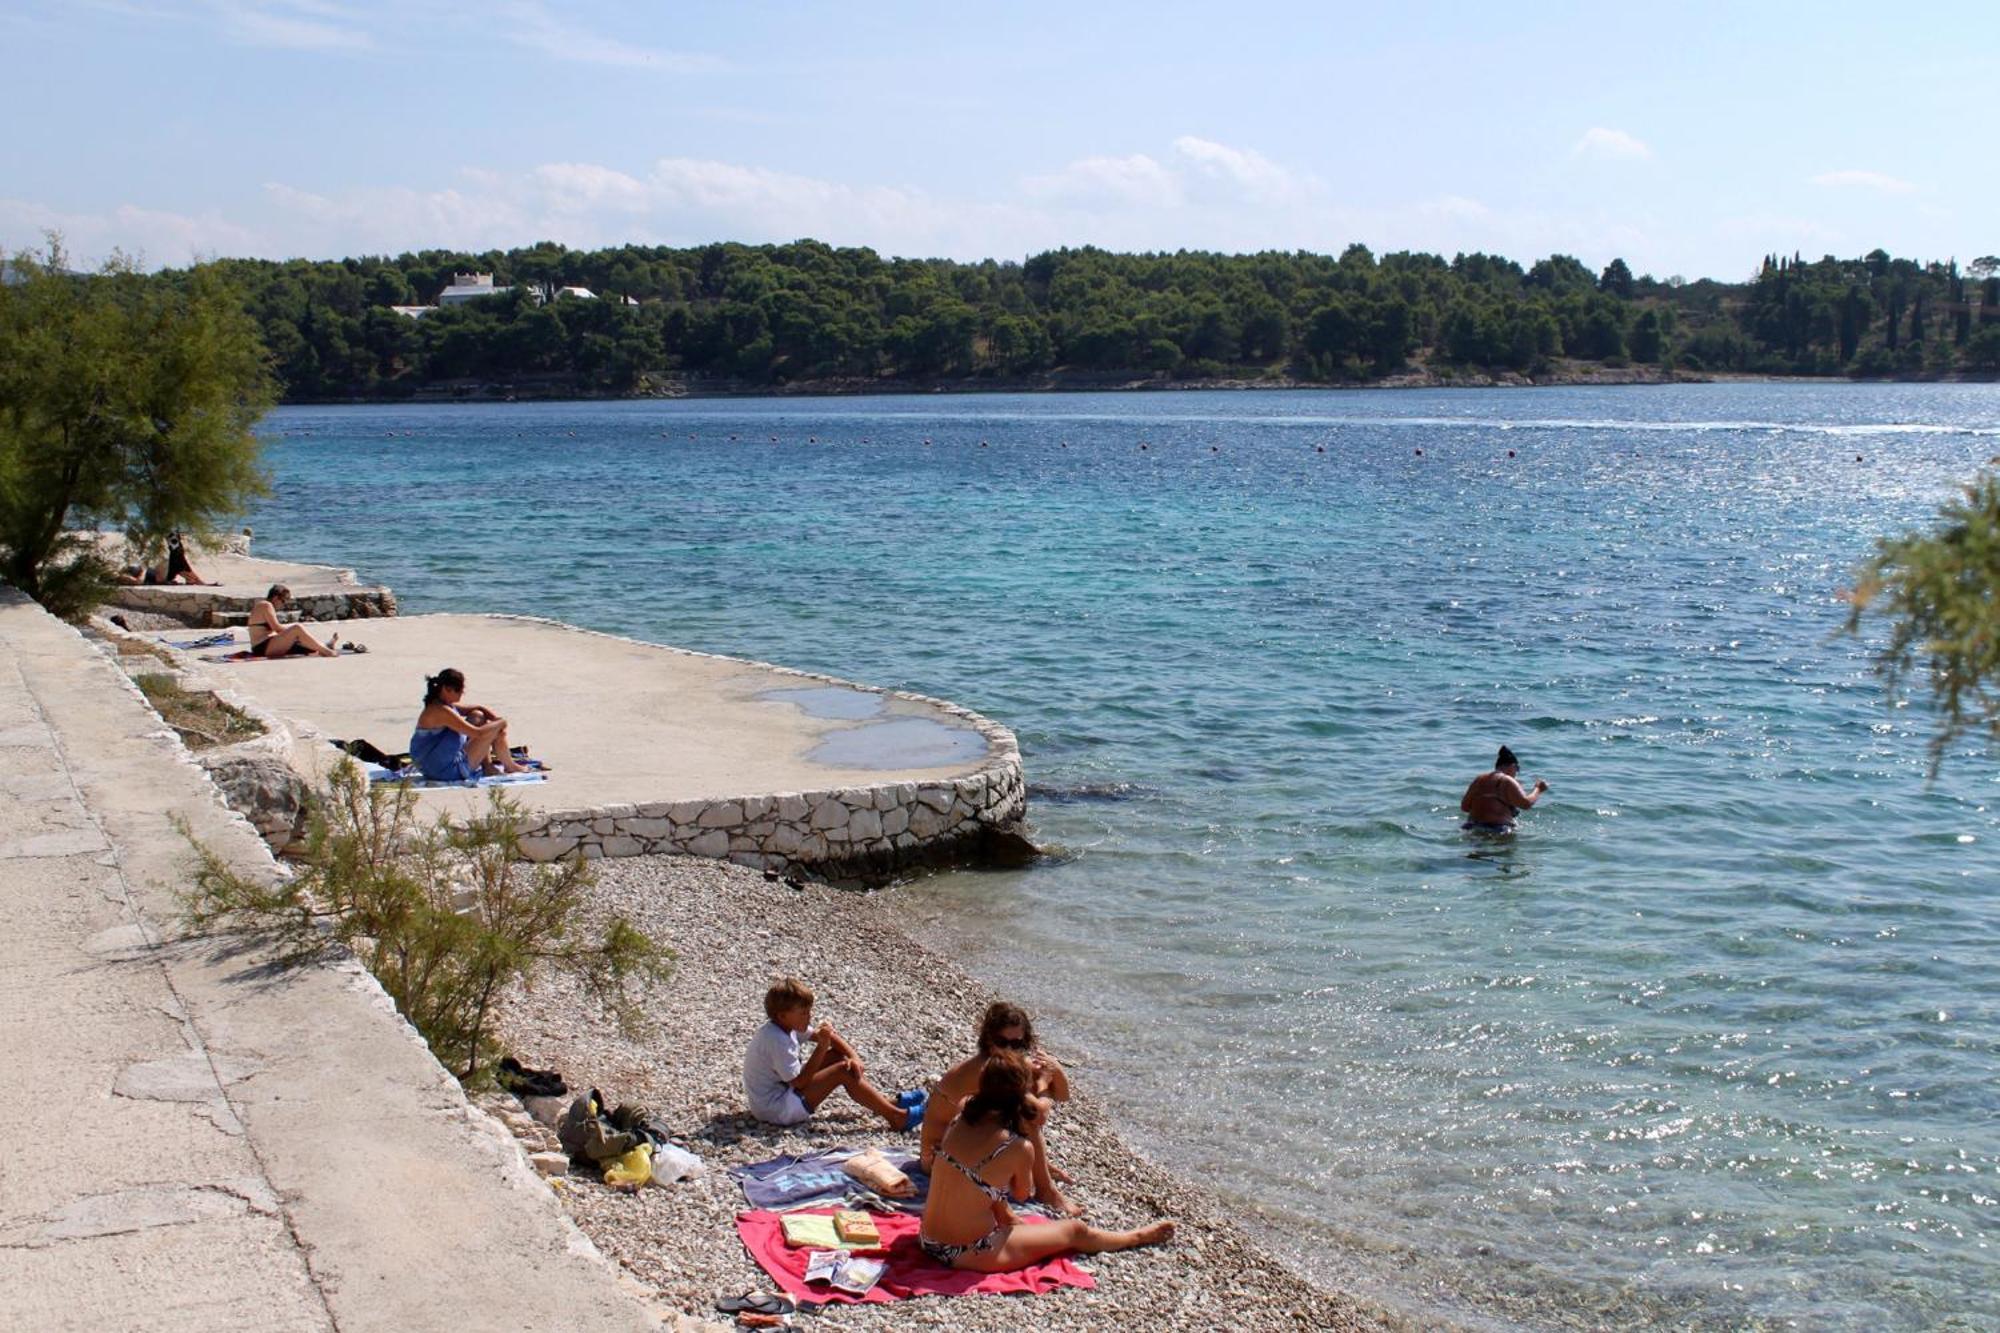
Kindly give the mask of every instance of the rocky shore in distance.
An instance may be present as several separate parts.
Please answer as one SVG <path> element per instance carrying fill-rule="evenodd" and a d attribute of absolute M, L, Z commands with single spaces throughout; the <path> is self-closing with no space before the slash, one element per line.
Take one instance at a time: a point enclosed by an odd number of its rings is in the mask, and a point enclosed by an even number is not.
<path fill-rule="evenodd" d="M 560 1070 L 575 1089 L 598 1087 L 609 1099 L 653 1106 L 709 1168 L 704 1177 L 625 1196 L 577 1172 L 560 1185 L 571 1215 L 597 1245 L 682 1309 L 701 1315 L 721 1295 L 769 1284 L 735 1236 L 734 1217 L 747 1206 L 727 1167 L 837 1145 L 914 1146 L 838 1095 L 809 1123 L 791 1130 L 761 1125 L 744 1114 L 740 1061 L 761 1014 L 762 991 L 777 975 L 799 975 L 818 991 L 816 1018 L 828 1019 L 856 1046 L 878 1086 L 898 1089 L 934 1079 L 969 1050 L 976 1018 L 993 996 L 986 988 L 897 929 L 894 894 L 865 896 L 817 887 L 796 889 L 740 867 L 685 858 L 646 857 L 599 863 L 593 910 L 623 914 L 679 954 L 675 975 L 643 997 L 650 1030 L 627 1037 L 607 1012 L 559 977 L 513 996 L 503 1021 L 507 1046 L 524 1064 Z M 1087 1066 L 1071 1068 L 1078 1095 L 1054 1117 L 1049 1133 L 1052 1158 L 1076 1177 L 1071 1193 L 1096 1224 L 1128 1228 L 1171 1216 L 1181 1224 L 1176 1240 L 1162 1247 L 1083 1260 L 1099 1286 L 1032 1297 L 973 1296 L 827 1308 L 814 1323 L 829 1329 L 1078 1330 L 1133 1329 L 1356 1330 L 1406 1327 L 1405 1323 L 1301 1277 L 1249 1237 L 1215 1196 L 1145 1160 L 1121 1141 Z M 1060 1028 L 1040 1034 L 1055 1054 L 1065 1055 Z"/>

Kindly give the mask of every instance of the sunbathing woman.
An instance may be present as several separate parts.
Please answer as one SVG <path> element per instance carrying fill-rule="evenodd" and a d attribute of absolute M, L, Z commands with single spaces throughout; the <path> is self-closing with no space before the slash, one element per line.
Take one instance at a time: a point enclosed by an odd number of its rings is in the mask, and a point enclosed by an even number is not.
<path fill-rule="evenodd" d="M 1067 1102 L 1071 1092 L 1063 1066 L 1039 1047 L 1031 1020 L 1025 1011 L 1011 1003 L 995 1002 L 988 1007 L 978 1029 L 976 1053 L 947 1072 L 931 1092 L 922 1136 L 919 1165 L 930 1172 L 939 1139 L 978 1087 L 981 1069 L 993 1054 L 1004 1049 L 1018 1052 L 1029 1064 L 1032 1096 L 1052 1110 L 1052 1103 Z M 1033 1151 L 1034 1200 L 1065 1216 L 1080 1216 L 1085 1209 L 1063 1196 L 1055 1181 L 1069 1178 L 1049 1163 L 1044 1138 L 1047 1117 L 1039 1116 L 1026 1134 Z"/>
<path fill-rule="evenodd" d="M 1014 1271 L 1060 1254 L 1117 1251 L 1163 1242 L 1172 1238 L 1175 1223 L 1165 1220 L 1137 1230 L 1111 1233 L 1074 1219 L 1019 1225 L 1008 1201 L 1010 1193 L 1023 1198 L 1033 1187 L 1033 1151 L 1027 1137 L 1045 1111 L 1045 1104 L 1030 1094 L 1032 1075 L 1027 1061 L 1013 1051 L 997 1051 L 981 1068 L 978 1088 L 940 1141 L 918 1239 L 925 1256 L 944 1266 L 983 1272 Z"/>
<path fill-rule="evenodd" d="M 332 635 L 324 646 L 299 625 L 281 625 L 278 614 L 291 600 L 290 590 L 281 583 L 269 587 L 266 598 L 255 601 L 248 615 L 249 651 L 253 656 L 271 658 L 300 655 L 337 656 L 338 634 Z"/>
<path fill-rule="evenodd" d="M 427 780 L 450 782 L 471 781 L 484 774 L 517 773 L 529 771 L 514 760 L 509 749 L 505 719 L 488 708 L 463 704 L 466 677 L 457 669 L 447 668 L 426 679 L 426 696 L 409 747 L 413 761 Z"/>

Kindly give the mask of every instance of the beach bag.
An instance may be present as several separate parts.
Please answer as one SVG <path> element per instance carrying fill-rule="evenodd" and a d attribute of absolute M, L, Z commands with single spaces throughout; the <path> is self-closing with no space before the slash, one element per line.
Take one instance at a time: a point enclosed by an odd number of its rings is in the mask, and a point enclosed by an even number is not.
<path fill-rule="evenodd" d="M 586 1162 L 600 1166 L 622 1157 L 647 1140 L 645 1133 L 621 1130 L 604 1115 L 601 1095 L 594 1089 L 573 1102 L 558 1126 L 558 1139 L 573 1161 Z"/>
<path fill-rule="evenodd" d="M 908 1176 L 889 1162 L 878 1149 L 872 1148 L 847 1158 L 842 1164 L 842 1171 L 878 1194 L 888 1198 L 908 1198 L 916 1193 L 915 1186 Z"/>

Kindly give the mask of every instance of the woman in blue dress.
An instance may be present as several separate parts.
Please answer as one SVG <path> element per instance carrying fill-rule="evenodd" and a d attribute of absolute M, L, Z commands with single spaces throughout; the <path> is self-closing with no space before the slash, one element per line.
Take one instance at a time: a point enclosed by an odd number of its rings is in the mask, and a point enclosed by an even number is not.
<path fill-rule="evenodd" d="M 510 753 L 505 719 L 484 706 L 464 704 L 465 676 L 457 669 L 447 668 L 426 679 L 426 696 L 409 747 L 413 761 L 426 779 L 445 782 L 472 781 L 485 774 L 516 773 L 528 771 Z"/>

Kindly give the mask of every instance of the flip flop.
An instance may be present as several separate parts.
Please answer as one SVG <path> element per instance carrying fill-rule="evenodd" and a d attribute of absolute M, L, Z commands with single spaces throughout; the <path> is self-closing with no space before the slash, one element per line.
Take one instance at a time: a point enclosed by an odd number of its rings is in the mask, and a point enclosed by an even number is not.
<path fill-rule="evenodd" d="M 723 1298 L 716 1301 L 714 1307 L 717 1312 L 727 1314 L 742 1314 L 777 1315 L 790 1313 L 796 1308 L 788 1299 L 753 1290 L 742 1295 Z"/>

